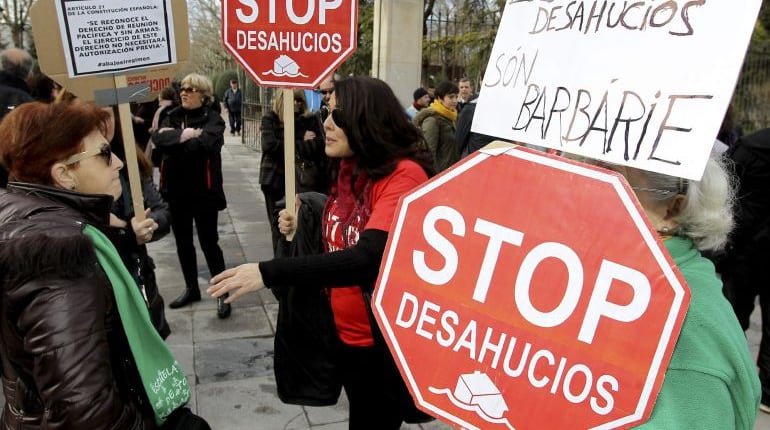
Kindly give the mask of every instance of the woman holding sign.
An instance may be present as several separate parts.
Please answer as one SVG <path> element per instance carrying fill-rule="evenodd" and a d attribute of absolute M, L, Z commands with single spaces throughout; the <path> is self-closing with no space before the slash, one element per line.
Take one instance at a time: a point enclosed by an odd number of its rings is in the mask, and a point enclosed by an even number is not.
<path fill-rule="evenodd" d="M 732 208 L 733 192 L 729 178 L 720 162 L 713 158 L 708 162 L 701 181 L 692 181 L 628 167 L 611 166 L 610 168 L 624 175 L 635 192 L 652 225 L 659 233 L 668 251 L 690 287 L 691 303 L 650 419 L 638 428 L 661 429 L 737 429 L 751 430 L 754 424 L 760 395 L 758 379 L 743 333 L 732 310 L 722 294 L 722 286 L 712 263 L 701 255 L 701 251 L 714 251 L 723 247 L 733 226 Z"/>
<path fill-rule="evenodd" d="M 225 124 L 219 113 L 212 110 L 213 90 L 211 82 L 207 77 L 197 74 L 189 74 L 182 80 L 180 89 L 181 105 L 170 110 L 152 139 L 161 159 L 160 170 L 160 191 L 171 209 L 172 229 L 176 243 L 178 256 L 186 285 L 185 291 L 170 304 L 170 308 L 179 308 L 201 299 L 199 288 L 196 251 L 193 242 L 193 223 L 196 228 L 199 242 L 207 263 L 210 274 L 214 276 L 225 269 L 223 252 L 218 243 L 219 238 L 217 230 L 218 212 L 226 208 L 226 200 L 223 188 L 221 149 L 224 143 Z M 217 304 L 217 315 L 221 318 L 229 318 L 231 307 L 220 299 Z"/>
<path fill-rule="evenodd" d="M 278 91 L 273 102 L 272 110 L 262 117 L 260 123 L 260 135 L 261 155 L 259 183 L 264 196 L 266 209 L 271 228 L 274 252 L 277 250 L 281 235 L 276 224 L 276 203 L 283 199 L 285 194 L 284 185 L 284 95 L 283 91 Z M 324 151 L 324 141 L 320 123 L 314 114 L 308 110 L 304 90 L 293 90 L 295 151 L 297 160 L 295 161 L 297 173 L 296 178 L 297 192 L 315 191 L 325 194 L 328 190 L 328 184 L 325 177 L 327 160 Z"/>
<path fill-rule="evenodd" d="M 399 429 L 403 420 L 412 422 L 428 418 L 416 411 L 404 384 L 373 319 L 369 302 L 399 198 L 426 180 L 432 172 L 431 159 L 422 157 L 423 138 L 419 130 L 411 124 L 389 86 L 381 80 L 365 77 L 350 77 L 336 83 L 329 104 L 330 112 L 324 123 L 326 155 L 331 158 L 334 173 L 330 195 L 322 212 L 321 231 L 325 252 L 317 255 L 280 259 L 238 266 L 214 277 L 209 292 L 218 298 L 232 291 L 231 301 L 258 289 L 289 285 L 307 286 L 306 294 L 317 294 L 319 284 L 326 288 L 327 311 L 333 315 L 332 329 L 337 344 L 329 368 L 333 368 L 350 401 L 350 429 Z M 279 222 L 281 233 L 288 234 L 295 230 L 295 217 L 283 210 Z M 315 327 L 320 337 L 324 327 Z"/>
<path fill-rule="evenodd" d="M 5 406 L 0 424 L 3 429 L 152 429 L 177 418 L 191 395 L 181 368 L 151 323 L 145 302 L 108 236 L 111 203 L 122 193 L 119 171 L 124 164 L 113 154 L 105 136 L 108 113 L 88 104 L 46 104 L 34 102 L 16 108 L 0 124 L 0 159 L 15 180 L 0 195 L 0 286 L 2 292 L 0 312 L 0 352 Z M 144 226 L 155 225 L 149 218 Z M 159 381 L 158 374 L 169 376 Z"/>

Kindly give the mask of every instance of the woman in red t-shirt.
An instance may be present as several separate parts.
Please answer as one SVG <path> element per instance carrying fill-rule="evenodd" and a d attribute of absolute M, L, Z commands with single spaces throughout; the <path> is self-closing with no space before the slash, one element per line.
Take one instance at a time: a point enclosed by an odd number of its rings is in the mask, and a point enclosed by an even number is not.
<path fill-rule="evenodd" d="M 338 339 L 335 356 L 341 379 L 350 403 L 349 429 L 398 429 L 405 418 L 413 422 L 427 416 L 415 417 L 413 404 L 405 406 L 398 398 L 407 392 L 376 326 L 372 325 L 371 309 L 368 303 L 376 280 L 396 206 L 401 196 L 427 180 L 432 168 L 432 161 L 424 150 L 424 140 L 420 130 L 412 125 L 389 86 L 381 80 L 365 77 L 350 77 L 335 83 L 329 106 L 329 114 L 324 123 L 326 155 L 333 159 L 334 181 L 322 215 L 322 231 L 325 253 L 316 255 L 275 259 L 264 262 L 247 264 L 228 270 L 213 278 L 209 291 L 215 298 L 229 292 L 231 302 L 249 292 L 272 286 L 317 284 L 319 279 L 327 286 Z M 279 222 L 281 232 L 285 234 L 295 231 L 295 217 L 283 210 Z"/>

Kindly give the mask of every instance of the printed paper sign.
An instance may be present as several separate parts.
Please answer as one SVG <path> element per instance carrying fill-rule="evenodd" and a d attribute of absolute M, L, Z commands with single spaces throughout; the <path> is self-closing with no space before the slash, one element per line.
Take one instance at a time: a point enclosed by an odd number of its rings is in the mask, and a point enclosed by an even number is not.
<path fill-rule="evenodd" d="M 486 71 L 472 131 L 530 144 L 539 145 L 593 158 L 696 180 L 700 178 L 733 92 L 760 5 L 760 0 L 729 1 L 683 0 L 649 1 L 508 0 Z"/>
<path fill-rule="evenodd" d="M 173 24 L 170 0 L 133 0 L 117 2 L 110 0 L 62 0 L 56 3 L 69 77 L 73 77 L 92 74 L 110 73 L 148 67 L 172 64 L 176 63 L 176 55 Z"/>

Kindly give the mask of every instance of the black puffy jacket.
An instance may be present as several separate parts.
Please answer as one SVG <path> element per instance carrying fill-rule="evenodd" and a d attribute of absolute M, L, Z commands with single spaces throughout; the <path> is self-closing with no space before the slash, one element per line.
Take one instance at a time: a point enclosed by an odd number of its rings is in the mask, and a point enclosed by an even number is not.
<path fill-rule="evenodd" d="M 6 398 L 1 424 L 3 429 L 139 429 L 154 428 L 152 417 L 122 326 L 110 283 L 97 261 L 93 244 L 82 232 L 86 222 L 105 232 L 112 198 L 104 195 L 87 195 L 39 185 L 9 183 L 8 191 L 0 190 L 0 339 L 3 390 Z"/>

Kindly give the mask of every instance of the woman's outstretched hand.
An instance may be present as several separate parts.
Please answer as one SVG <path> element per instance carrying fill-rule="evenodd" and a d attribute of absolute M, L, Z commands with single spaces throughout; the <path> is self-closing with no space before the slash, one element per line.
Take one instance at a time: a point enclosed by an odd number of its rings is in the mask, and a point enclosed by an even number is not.
<path fill-rule="evenodd" d="M 240 297 L 248 293 L 257 291 L 265 287 L 259 267 L 258 263 L 247 263 L 224 271 L 211 279 L 211 286 L 206 290 L 212 297 L 217 298 L 226 293 L 230 293 L 230 295 L 225 301 L 225 303 L 231 303 Z"/>

